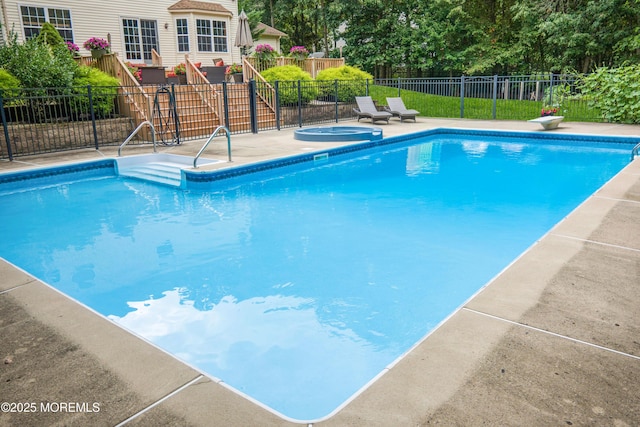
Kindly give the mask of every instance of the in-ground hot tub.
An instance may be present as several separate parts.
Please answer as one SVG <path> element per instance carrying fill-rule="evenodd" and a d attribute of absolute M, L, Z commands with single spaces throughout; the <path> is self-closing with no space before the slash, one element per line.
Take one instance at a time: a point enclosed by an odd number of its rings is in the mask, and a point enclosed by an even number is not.
<path fill-rule="evenodd" d="M 382 129 L 375 127 L 353 126 L 326 126 L 324 127 L 313 127 L 296 130 L 294 133 L 294 139 L 303 141 L 326 142 L 357 141 L 370 141 L 382 139 Z"/>

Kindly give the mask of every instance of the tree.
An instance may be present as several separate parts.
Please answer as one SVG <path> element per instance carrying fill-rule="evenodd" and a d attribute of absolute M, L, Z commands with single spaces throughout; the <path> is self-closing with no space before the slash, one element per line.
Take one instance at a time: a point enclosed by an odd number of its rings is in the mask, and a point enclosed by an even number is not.
<path fill-rule="evenodd" d="M 57 46 L 64 46 L 65 44 L 64 40 L 52 24 L 45 22 L 42 26 L 39 33 L 36 37 L 39 42 L 47 45 L 52 47 Z"/>
<path fill-rule="evenodd" d="M 248 7 L 261 11 L 263 20 L 271 19 L 273 24 L 290 36 L 282 46 L 303 45 L 318 51 L 321 46 L 328 51 L 332 42 L 340 38 L 346 40 L 344 55 L 349 63 L 360 67 L 378 77 L 392 77 L 401 72 L 411 76 L 438 76 L 468 74 L 493 74 L 577 71 L 586 72 L 599 65 L 616 66 L 640 61 L 640 0 L 634 0 L 332 0 L 296 0 L 285 2 L 281 0 L 245 0 Z"/>

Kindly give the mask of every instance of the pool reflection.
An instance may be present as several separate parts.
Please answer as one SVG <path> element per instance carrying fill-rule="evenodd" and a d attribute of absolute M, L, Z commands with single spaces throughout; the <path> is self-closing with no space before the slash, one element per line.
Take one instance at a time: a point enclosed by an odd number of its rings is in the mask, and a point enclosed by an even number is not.
<path fill-rule="evenodd" d="M 390 350 L 382 350 L 347 327 L 341 328 L 322 321 L 317 314 L 313 299 L 293 296 L 275 295 L 239 300 L 231 294 L 212 304 L 205 304 L 209 309 L 198 309 L 185 288 L 165 291 L 160 298 L 127 302 L 133 310 L 123 316 L 109 315 L 110 319 L 142 336 L 205 372 L 217 377 L 267 405 L 285 412 L 289 417 L 309 418 L 309 408 L 315 408 L 314 418 L 325 416 L 372 378 L 371 372 L 379 372 L 394 356 Z M 325 393 L 316 393 L 319 388 Z"/>

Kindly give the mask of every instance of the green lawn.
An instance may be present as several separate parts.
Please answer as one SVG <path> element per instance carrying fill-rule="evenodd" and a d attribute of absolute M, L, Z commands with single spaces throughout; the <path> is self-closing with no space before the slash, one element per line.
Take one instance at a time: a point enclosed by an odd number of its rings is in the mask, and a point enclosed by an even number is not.
<path fill-rule="evenodd" d="M 402 89 L 400 94 L 407 108 L 419 110 L 422 116 L 430 117 L 461 118 L 461 102 L 459 97 L 433 95 Z M 526 120 L 539 117 L 543 106 L 542 101 L 496 100 L 496 119 L 507 120 Z M 590 109 L 583 100 L 565 101 L 562 110 L 556 115 L 563 115 L 566 121 L 597 122 L 602 122 L 601 116 L 597 110 Z M 475 119 L 493 119 L 493 103 L 492 99 L 464 98 L 464 118 Z M 369 87 L 370 96 L 381 105 L 386 105 L 386 97 L 398 97 L 398 89 L 382 86 L 373 85 Z"/>

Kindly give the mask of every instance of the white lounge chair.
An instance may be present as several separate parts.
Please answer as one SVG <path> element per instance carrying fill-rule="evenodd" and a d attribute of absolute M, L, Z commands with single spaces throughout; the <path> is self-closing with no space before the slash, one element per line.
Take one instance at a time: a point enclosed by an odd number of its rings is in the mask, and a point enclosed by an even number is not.
<path fill-rule="evenodd" d="M 367 118 L 371 119 L 372 123 L 383 120 L 388 123 L 390 118 L 393 117 L 391 113 L 384 111 L 378 111 L 370 96 L 366 96 L 362 97 L 355 97 L 358 107 L 352 110 L 358 115 L 358 122 L 362 118 Z"/>
<path fill-rule="evenodd" d="M 407 109 L 404 104 L 403 100 L 399 97 L 388 97 L 386 98 L 388 106 L 384 109 L 391 113 L 394 117 L 398 117 L 402 121 L 405 119 L 412 119 L 416 122 L 416 116 L 421 113 L 414 109 Z"/>

